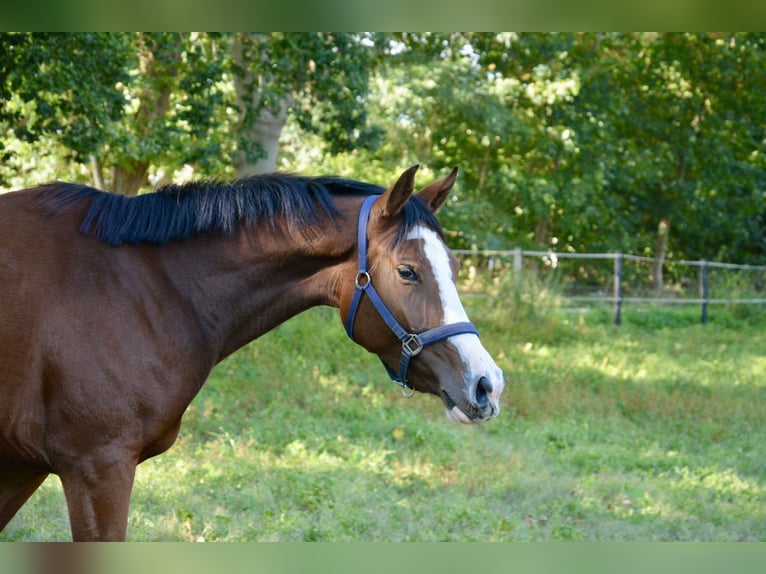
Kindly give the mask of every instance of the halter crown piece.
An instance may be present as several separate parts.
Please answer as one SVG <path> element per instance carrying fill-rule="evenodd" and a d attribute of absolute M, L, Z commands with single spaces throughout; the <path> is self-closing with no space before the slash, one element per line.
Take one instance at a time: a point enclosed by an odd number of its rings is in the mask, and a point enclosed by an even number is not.
<path fill-rule="evenodd" d="M 458 322 L 433 328 L 418 334 L 410 333 L 399 324 L 375 290 L 368 269 L 367 248 L 368 244 L 367 227 L 372 206 L 380 195 L 373 195 L 366 198 L 359 211 L 357 236 L 358 240 L 358 271 L 356 277 L 356 288 L 349 309 L 345 326 L 348 336 L 355 341 L 353 334 L 354 321 L 363 295 L 366 294 L 381 317 L 402 344 L 402 350 L 398 373 L 383 363 L 392 381 L 402 387 L 404 396 L 412 396 L 414 389 L 408 382 L 406 377 L 409 364 L 412 358 L 418 355 L 424 347 L 458 334 L 472 334 L 479 335 L 475 326 L 469 322 Z"/>

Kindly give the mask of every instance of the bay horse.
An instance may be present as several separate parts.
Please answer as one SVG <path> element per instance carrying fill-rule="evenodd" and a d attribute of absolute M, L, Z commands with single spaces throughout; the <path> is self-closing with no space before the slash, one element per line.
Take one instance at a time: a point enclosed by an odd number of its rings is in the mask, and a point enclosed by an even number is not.
<path fill-rule="evenodd" d="M 129 198 L 74 184 L 56 183 L 0 195 L 0 531 L 51 472 L 63 482 L 73 541 L 124 540 L 136 465 L 167 450 L 177 438 L 183 414 L 214 366 L 225 357 L 300 312 L 317 305 L 335 306 L 353 340 L 380 358 L 393 380 L 409 393 L 415 390 L 440 396 L 450 417 L 462 423 L 480 422 L 498 415 L 504 376 L 481 343 L 460 302 L 455 284 L 457 261 L 448 250 L 435 215 L 455 183 L 457 170 L 414 194 L 416 166 L 411 167 L 389 189 L 342 178 L 271 174 L 229 182 L 203 181 L 165 186 L 152 193 Z"/>

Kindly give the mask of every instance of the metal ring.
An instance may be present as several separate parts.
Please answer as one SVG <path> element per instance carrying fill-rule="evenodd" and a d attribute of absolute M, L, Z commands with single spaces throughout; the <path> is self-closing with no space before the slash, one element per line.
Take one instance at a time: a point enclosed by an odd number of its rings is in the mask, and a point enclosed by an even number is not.
<path fill-rule="evenodd" d="M 359 271 L 355 279 L 355 284 L 357 288 L 363 289 L 367 287 L 371 282 L 371 277 L 367 271 Z"/>

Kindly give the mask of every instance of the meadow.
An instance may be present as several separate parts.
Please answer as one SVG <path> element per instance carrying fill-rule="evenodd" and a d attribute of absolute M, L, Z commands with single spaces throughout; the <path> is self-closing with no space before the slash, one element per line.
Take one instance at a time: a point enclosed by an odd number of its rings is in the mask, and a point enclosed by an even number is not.
<path fill-rule="evenodd" d="M 170 451 L 139 466 L 132 502 L 127 539 L 144 541 L 766 541 L 766 357 L 763 352 L 766 312 L 757 308 L 715 308 L 708 326 L 699 325 L 696 309 L 625 308 L 622 327 L 613 326 L 609 309 L 570 309 L 521 287 L 493 293 L 466 296 L 465 305 L 485 344 L 505 372 L 507 385 L 500 417 L 480 426 L 462 426 L 448 421 L 438 398 L 418 394 L 407 400 L 387 378 L 377 358 L 347 340 L 335 309 L 317 308 L 296 317 L 219 364 L 187 413 L 180 437 Z M 64 499 L 58 479 L 52 475 L 0 535 L 0 540 L 70 540 Z"/>

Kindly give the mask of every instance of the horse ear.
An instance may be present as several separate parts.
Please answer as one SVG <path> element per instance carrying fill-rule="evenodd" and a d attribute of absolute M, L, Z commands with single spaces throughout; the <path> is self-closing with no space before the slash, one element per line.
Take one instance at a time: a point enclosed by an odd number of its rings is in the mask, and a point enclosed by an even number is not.
<path fill-rule="evenodd" d="M 414 183 L 415 175 L 420 165 L 414 165 L 402 173 L 396 183 L 386 191 L 380 199 L 380 203 L 382 206 L 381 215 L 384 217 L 389 217 L 397 215 L 403 207 L 414 191 Z"/>
<path fill-rule="evenodd" d="M 445 201 L 456 181 L 458 168 L 454 167 L 448 176 L 425 187 L 418 192 L 418 197 L 421 198 L 432 213 L 436 213 Z"/>

